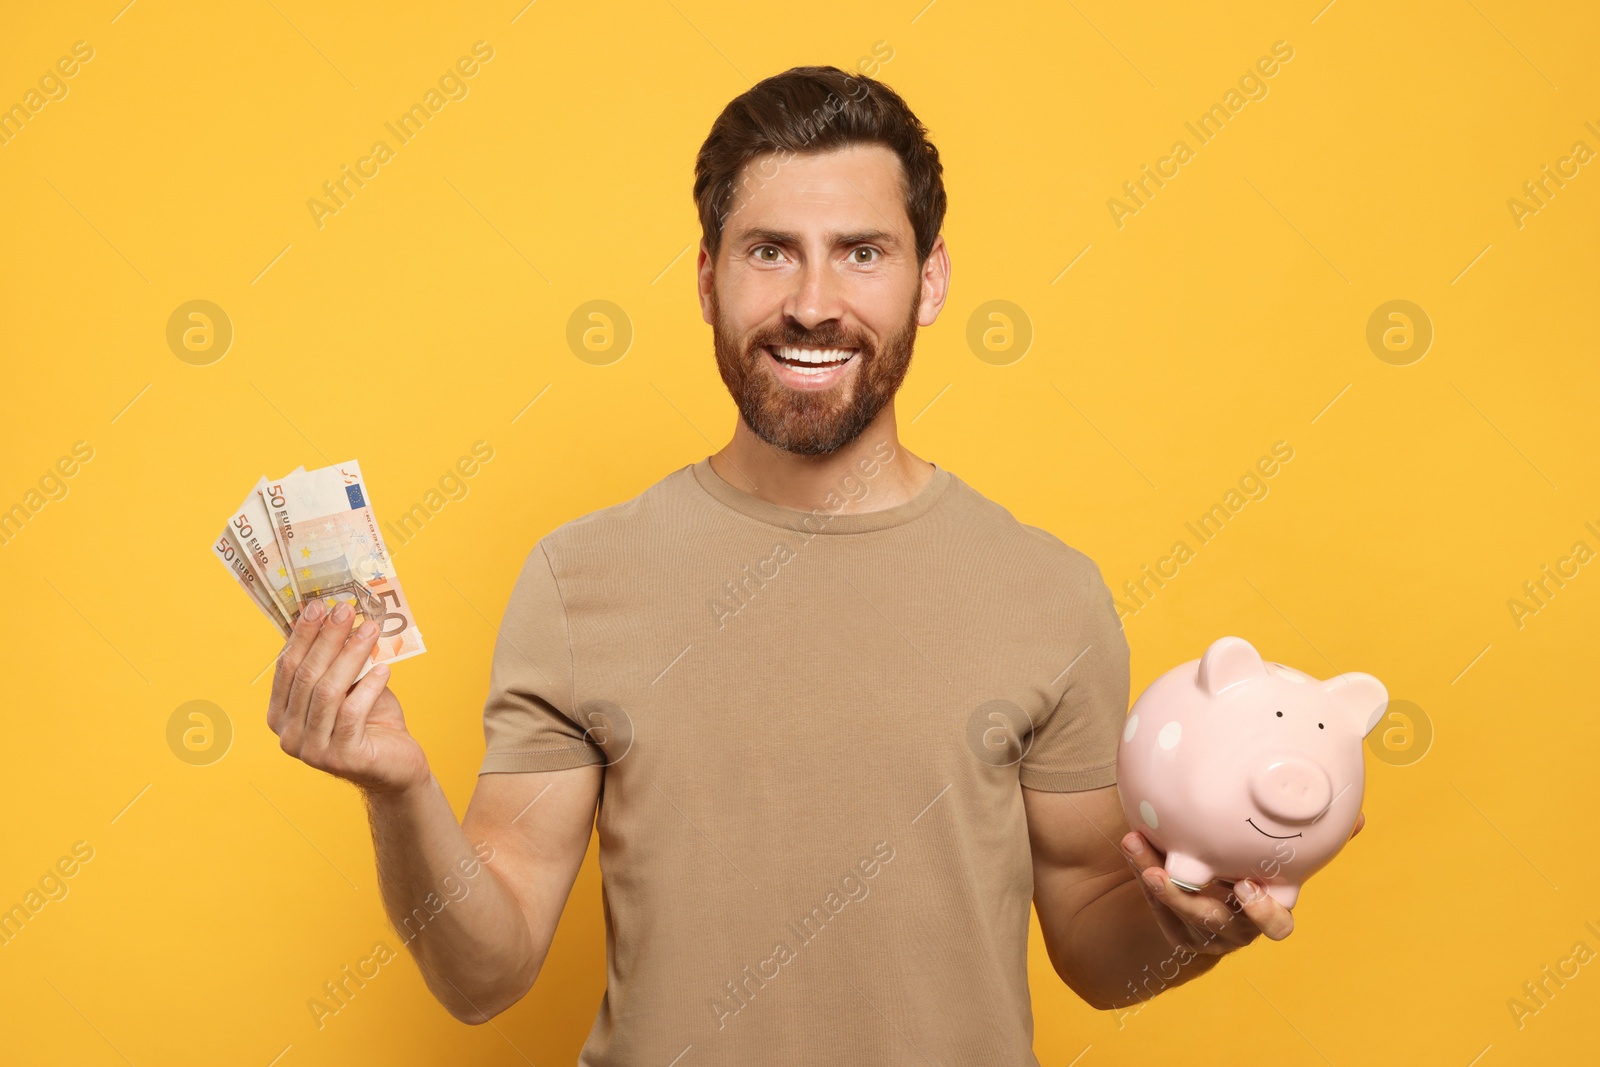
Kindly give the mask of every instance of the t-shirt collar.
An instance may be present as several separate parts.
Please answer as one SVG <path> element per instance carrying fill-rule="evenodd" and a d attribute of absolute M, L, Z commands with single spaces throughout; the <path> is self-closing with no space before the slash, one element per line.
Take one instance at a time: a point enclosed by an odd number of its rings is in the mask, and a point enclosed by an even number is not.
<path fill-rule="evenodd" d="M 941 499 L 951 484 L 953 476 L 937 464 L 928 482 L 909 500 L 883 509 L 860 512 L 847 512 L 835 509 L 849 505 L 852 496 L 860 497 L 861 486 L 872 487 L 873 478 L 858 471 L 842 477 L 822 504 L 810 511 L 778 505 L 752 495 L 732 485 L 717 474 L 707 457 L 690 466 L 695 480 L 710 496 L 743 515 L 770 525 L 809 534 L 840 534 L 863 533 L 899 526 L 925 513 Z"/>

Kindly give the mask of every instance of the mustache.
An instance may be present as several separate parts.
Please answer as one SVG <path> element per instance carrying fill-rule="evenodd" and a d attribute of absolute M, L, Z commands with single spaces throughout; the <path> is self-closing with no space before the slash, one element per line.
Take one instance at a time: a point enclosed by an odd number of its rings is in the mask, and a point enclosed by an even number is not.
<path fill-rule="evenodd" d="M 874 346 L 867 339 L 853 334 L 838 326 L 809 331 L 801 327 L 791 325 L 763 332 L 752 338 L 750 345 L 752 349 L 763 346 L 774 347 L 784 346 L 829 349 L 856 349 L 863 352 L 870 352 Z"/>

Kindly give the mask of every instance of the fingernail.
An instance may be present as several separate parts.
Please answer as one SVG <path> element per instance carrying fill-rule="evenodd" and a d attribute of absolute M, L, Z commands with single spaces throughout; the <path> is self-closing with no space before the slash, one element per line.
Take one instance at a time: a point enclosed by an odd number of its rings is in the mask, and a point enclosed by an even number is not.
<path fill-rule="evenodd" d="M 1156 872 L 1144 874 L 1143 879 L 1145 884 L 1151 890 L 1155 892 L 1161 892 L 1164 883 L 1160 874 Z"/>
<path fill-rule="evenodd" d="M 321 600 L 312 600 L 306 607 L 304 613 L 307 619 L 311 621 L 317 621 L 322 617 L 324 609 Z"/>
<path fill-rule="evenodd" d="M 373 636 L 377 629 L 377 624 L 372 620 L 368 619 L 363 622 L 358 630 L 358 636 L 364 639 Z"/>
<path fill-rule="evenodd" d="M 1252 881 L 1246 879 L 1235 884 L 1234 889 L 1237 896 L 1243 904 L 1249 904 L 1255 902 L 1262 894 L 1261 889 Z"/>
<path fill-rule="evenodd" d="M 351 617 L 352 611 L 351 607 L 348 602 L 340 602 L 334 610 L 332 617 L 333 621 L 341 623 L 346 622 Z"/>
<path fill-rule="evenodd" d="M 390 671 L 387 664 L 379 664 L 373 668 L 373 672 L 380 678 L 385 678 L 389 676 Z"/>

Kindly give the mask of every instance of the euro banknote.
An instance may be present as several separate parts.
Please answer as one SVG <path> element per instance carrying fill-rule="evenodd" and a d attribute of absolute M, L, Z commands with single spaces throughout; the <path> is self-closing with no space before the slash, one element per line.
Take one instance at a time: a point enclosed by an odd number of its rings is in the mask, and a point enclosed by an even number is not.
<path fill-rule="evenodd" d="M 255 604 L 280 631 L 286 637 L 289 631 L 288 622 L 275 609 L 248 557 L 228 528 L 224 528 L 212 544 L 213 554 L 225 567 Z"/>
<path fill-rule="evenodd" d="M 249 563 L 269 597 L 276 614 L 287 624 L 298 615 L 299 603 L 278 543 L 272 532 L 272 524 L 259 492 L 260 487 L 268 482 L 264 477 L 238 507 L 228 524 L 228 532 L 246 555 Z"/>
<path fill-rule="evenodd" d="M 306 604 L 319 599 L 331 610 L 346 602 L 356 611 L 353 627 L 370 618 L 380 627 L 377 643 L 360 675 L 379 663 L 391 663 L 425 652 L 425 646 L 374 517 L 370 493 L 356 460 L 308 471 L 303 468 L 276 480 L 262 478 L 253 492 L 235 512 L 219 542 L 233 549 L 231 556 L 220 547 L 213 549 L 270 619 L 275 616 L 285 634 Z M 240 561 L 248 575 L 239 573 Z"/>
<path fill-rule="evenodd" d="M 286 636 L 297 612 L 284 606 L 274 591 L 273 572 L 269 564 L 270 557 L 262 558 L 261 546 L 253 543 L 251 538 L 261 538 L 269 533 L 264 513 L 256 514 L 260 509 L 260 497 L 253 491 L 233 518 L 224 527 L 213 543 L 213 553 L 275 626 Z M 304 472 L 303 465 L 292 473 Z"/>

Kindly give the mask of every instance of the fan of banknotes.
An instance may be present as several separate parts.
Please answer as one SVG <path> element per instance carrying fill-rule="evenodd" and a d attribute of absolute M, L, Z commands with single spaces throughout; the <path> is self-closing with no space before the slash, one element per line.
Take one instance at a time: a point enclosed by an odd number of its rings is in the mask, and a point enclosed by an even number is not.
<path fill-rule="evenodd" d="M 262 478 L 236 510 L 213 545 L 213 553 L 284 637 L 304 606 L 318 598 L 331 610 L 342 602 L 351 603 L 357 613 L 351 629 L 370 618 L 380 625 L 379 640 L 362 674 L 378 663 L 391 663 L 426 651 L 374 517 L 371 498 L 357 462 L 351 461 L 307 472 L 303 467 L 276 481 Z"/>

